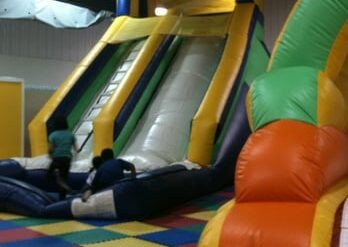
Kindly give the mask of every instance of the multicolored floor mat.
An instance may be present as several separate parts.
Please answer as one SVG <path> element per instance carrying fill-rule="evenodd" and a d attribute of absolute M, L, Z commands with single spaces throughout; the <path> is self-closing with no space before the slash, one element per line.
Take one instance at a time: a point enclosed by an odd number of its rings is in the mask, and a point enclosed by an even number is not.
<path fill-rule="evenodd" d="M 0 247 L 76 247 L 80 246 L 97 247 L 121 246 L 128 247 L 136 246 L 147 247 L 174 246 L 188 247 L 195 246 L 199 238 L 200 234 L 208 220 L 215 215 L 216 210 L 224 203 L 232 198 L 232 188 L 229 187 L 219 192 L 203 197 L 174 209 L 164 215 L 155 217 L 144 221 L 130 221 L 126 222 L 102 220 L 67 220 L 45 219 L 33 218 L 9 214 L 0 213 Z"/>

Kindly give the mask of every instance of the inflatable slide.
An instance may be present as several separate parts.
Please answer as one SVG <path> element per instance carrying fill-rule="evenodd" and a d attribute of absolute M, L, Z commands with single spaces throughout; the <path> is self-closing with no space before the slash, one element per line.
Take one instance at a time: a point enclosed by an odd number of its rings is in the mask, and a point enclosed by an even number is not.
<path fill-rule="evenodd" d="M 219 1 L 209 4 L 204 1 L 193 1 L 176 5 L 174 1 L 167 1 L 171 11 L 167 16 L 139 19 L 119 16 L 100 41 L 72 73 L 29 126 L 31 138 L 33 157 L 3 161 L 0 165 L 1 174 L 7 175 L 0 178 L 0 205 L 0 209 L 13 212 L 40 217 L 52 217 L 143 218 L 220 188 L 229 183 L 239 151 L 250 133 L 244 103 L 250 84 L 254 78 L 265 71 L 268 61 L 268 54 L 263 43 L 262 11 L 260 3 L 247 2 Z M 117 157 L 135 164 L 138 175 L 134 178 L 127 178 L 91 196 L 87 202 L 82 202 L 78 196 L 73 196 L 63 201 L 54 200 L 47 191 L 55 191 L 45 182 L 44 175 L 48 164 L 47 149 L 47 136 L 52 128 L 52 120 L 59 115 L 66 115 L 70 125 L 78 139 L 79 150 L 70 175 L 70 186 L 80 188 L 91 165 L 91 158 L 105 148 L 113 148 Z"/>
<path fill-rule="evenodd" d="M 295 5 L 278 39 L 269 64 L 268 72 L 260 76 L 253 82 L 246 101 L 249 123 L 253 131 L 242 150 L 237 163 L 235 178 L 235 198 L 220 209 L 216 217 L 209 222 L 201 237 L 199 246 L 236 246 L 240 247 L 263 246 L 301 247 L 320 246 L 347 246 L 348 241 L 347 228 L 348 162 L 347 111 L 348 93 L 347 89 L 348 75 L 348 2 L 344 0 L 331 1 L 327 0 L 298 0 Z"/>

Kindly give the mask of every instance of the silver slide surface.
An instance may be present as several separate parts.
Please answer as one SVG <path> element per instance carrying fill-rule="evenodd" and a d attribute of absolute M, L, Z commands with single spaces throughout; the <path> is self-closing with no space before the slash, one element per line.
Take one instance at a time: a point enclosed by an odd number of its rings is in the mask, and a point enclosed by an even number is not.
<path fill-rule="evenodd" d="M 210 83 L 221 55 L 224 44 L 224 39 L 216 37 L 202 38 L 196 37 L 194 38 L 186 38 L 180 48 L 177 55 L 162 81 L 160 86 L 150 104 L 140 120 L 134 132 L 119 157 L 132 163 L 136 166 L 137 171 L 149 171 L 175 162 L 182 161 L 185 159 L 189 139 L 190 125 L 193 118 L 200 105 Z"/>

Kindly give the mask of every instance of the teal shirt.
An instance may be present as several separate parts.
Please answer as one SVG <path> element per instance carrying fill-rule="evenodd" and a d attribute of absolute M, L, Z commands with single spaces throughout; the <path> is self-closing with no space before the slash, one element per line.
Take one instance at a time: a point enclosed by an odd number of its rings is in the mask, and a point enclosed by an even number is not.
<path fill-rule="evenodd" d="M 59 130 L 52 132 L 49 136 L 49 141 L 52 146 L 52 152 L 51 154 L 52 158 L 63 157 L 72 157 L 72 153 L 71 151 L 73 144 L 74 146 L 75 140 L 74 135 L 68 130 Z"/>

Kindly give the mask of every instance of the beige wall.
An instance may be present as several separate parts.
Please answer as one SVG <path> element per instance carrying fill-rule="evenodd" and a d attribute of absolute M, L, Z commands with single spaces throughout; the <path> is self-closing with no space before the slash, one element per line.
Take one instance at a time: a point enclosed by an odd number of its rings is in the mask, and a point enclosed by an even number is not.
<path fill-rule="evenodd" d="M 110 20 L 106 20 L 100 23 L 87 28 L 79 29 L 73 29 L 69 28 L 65 29 L 55 28 L 46 24 L 37 21 L 17 19 L 13 20 L 9 19 L 0 19 L 0 28 L 1 32 L 0 39 L 0 54 L 12 56 L 38 58 L 45 59 L 77 62 L 81 59 L 95 42 L 103 34 L 110 23 Z"/>
<path fill-rule="evenodd" d="M 275 40 L 278 36 L 285 21 L 291 9 L 295 2 L 295 0 L 264 0 L 264 13 L 265 19 L 264 17 L 265 33 L 265 41 L 268 48 L 272 51 Z"/>
<path fill-rule="evenodd" d="M 53 94 L 54 90 L 46 88 L 29 88 L 25 90 L 25 121 L 24 121 L 26 128 L 25 126 L 24 135 L 24 152 L 25 156 L 30 156 L 30 147 L 28 135 L 28 129 L 27 127 L 30 122 L 33 118 L 47 101 L 50 97 Z"/>
<path fill-rule="evenodd" d="M 20 20 L 8 20 L 0 19 L 0 76 L 10 76 L 24 79 L 25 89 L 25 151 L 25 156 L 30 156 L 30 149 L 27 126 L 57 88 L 67 77 L 78 63 L 88 52 L 104 33 L 111 21 L 106 21 L 85 29 L 57 29 L 36 21 Z"/>

